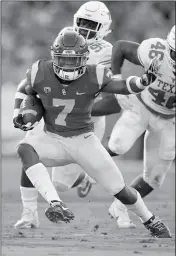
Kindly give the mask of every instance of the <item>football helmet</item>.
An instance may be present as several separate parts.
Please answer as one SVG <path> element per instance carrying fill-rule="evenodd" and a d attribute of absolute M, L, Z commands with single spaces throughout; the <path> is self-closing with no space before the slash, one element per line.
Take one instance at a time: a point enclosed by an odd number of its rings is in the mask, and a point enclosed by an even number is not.
<path fill-rule="evenodd" d="M 176 66 L 176 62 L 175 64 L 176 58 L 175 43 L 175 26 L 173 26 L 173 27 L 169 33 L 167 37 L 167 49 L 166 54 L 169 64 L 175 73 Z"/>
<path fill-rule="evenodd" d="M 69 27 L 61 30 L 51 47 L 51 54 L 53 62 L 53 68 L 56 75 L 60 78 L 65 81 L 70 81 L 75 80 L 82 76 L 85 72 L 86 70 L 86 66 L 89 55 L 88 46 L 86 41 L 84 37 L 80 34 Z"/>
<path fill-rule="evenodd" d="M 88 42 L 88 45 L 96 41 L 94 40 L 101 40 L 111 32 L 110 28 L 112 21 L 110 13 L 108 9 L 104 3 L 97 1 L 91 1 L 82 5 L 75 14 L 74 17 L 73 25 L 76 31 L 83 35 Z"/>

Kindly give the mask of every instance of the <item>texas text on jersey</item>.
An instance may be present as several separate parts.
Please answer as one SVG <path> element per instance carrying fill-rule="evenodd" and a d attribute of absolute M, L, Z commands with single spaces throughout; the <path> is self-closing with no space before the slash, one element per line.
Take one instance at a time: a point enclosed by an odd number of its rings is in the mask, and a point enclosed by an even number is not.
<path fill-rule="evenodd" d="M 146 69 L 149 65 L 150 61 L 155 57 L 157 57 L 159 63 L 157 73 L 156 71 L 157 78 L 154 82 L 139 95 L 136 96 L 140 99 L 145 106 L 152 112 L 159 114 L 165 118 L 171 118 L 175 116 L 176 99 L 175 96 L 175 76 L 172 70 L 169 65 L 166 54 L 166 50 L 167 44 L 165 40 L 158 38 L 150 38 L 152 39 L 145 40 L 141 43 L 138 49 L 138 56 L 141 63 Z"/>
<path fill-rule="evenodd" d="M 99 70 L 98 66 L 88 65 L 85 75 L 74 81 L 68 86 L 63 85 L 55 74 L 53 70 L 53 66 L 52 61 L 41 60 L 34 63 L 28 71 L 27 74 L 28 83 L 31 84 L 33 91 L 38 94 L 42 102 L 45 109 L 44 119 L 46 128 L 47 131 L 55 133 L 60 135 L 64 137 L 69 137 L 78 135 L 83 133 L 88 132 L 93 130 L 93 123 L 91 120 L 91 109 L 94 102 L 95 95 L 103 85 L 111 81 L 111 77 L 107 75 L 109 71 L 105 69 L 105 71 L 102 80 L 100 73 L 101 67 Z"/>

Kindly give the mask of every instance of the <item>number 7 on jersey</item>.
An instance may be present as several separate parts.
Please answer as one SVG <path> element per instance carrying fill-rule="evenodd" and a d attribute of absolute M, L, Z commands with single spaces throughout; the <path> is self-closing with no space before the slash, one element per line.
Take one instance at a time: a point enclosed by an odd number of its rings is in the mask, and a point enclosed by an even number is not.
<path fill-rule="evenodd" d="M 75 103 L 75 99 L 65 99 L 67 100 L 61 99 L 53 98 L 53 106 L 57 107 L 62 106 L 64 107 L 62 111 L 60 112 L 55 120 L 55 124 L 58 125 L 66 126 L 66 122 L 65 120 L 68 114 L 73 110 Z"/>

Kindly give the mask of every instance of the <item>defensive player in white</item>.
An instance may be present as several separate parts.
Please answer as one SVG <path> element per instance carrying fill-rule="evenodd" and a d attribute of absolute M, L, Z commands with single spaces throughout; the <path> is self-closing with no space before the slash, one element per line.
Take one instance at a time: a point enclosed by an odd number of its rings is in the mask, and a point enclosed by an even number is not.
<path fill-rule="evenodd" d="M 157 78 L 151 85 L 138 95 L 123 96 L 117 95 L 118 101 L 123 109 L 122 115 L 114 127 L 108 144 L 110 151 L 120 154 L 125 154 L 133 145 L 137 139 L 145 132 L 144 143 L 144 164 L 143 175 L 138 176 L 131 185 L 144 197 L 157 188 L 161 186 L 165 178 L 167 172 L 168 172 L 175 157 L 175 109 L 176 105 L 175 90 L 176 61 L 175 44 L 175 25 L 169 33 L 166 40 L 159 38 L 151 38 L 143 41 L 140 45 L 136 43 L 125 41 L 117 41 L 113 48 L 112 57 L 112 70 L 114 74 L 120 74 L 123 63 L 125 59 L 135 64 L 148 68 L 151 59 L 155 58 L 158 63 L 156 73 Z M 131 223 L 125 206 L 116 199 L 109 209 L 109 213 L 116 219 L 119 227 L 131 227 Z M 101 112 L 105 113 L 111 101 L 115 102 L 113 97 L 106 102 L 106 106 L 100 101 Z M 95 105 L 96 110 L 98 114 L 98 105 Z M 112 112 L 115 113 L 115 108 Z"/>
<path fill-rule="evenodd" d="M 108 9 L 104 3 L 96 1 L 91 1 L 82 5 L 76 13 L 74 17 L 73 27 L 69 27 L 70 31 L 74 29 L 84 36 L 87 41 L 89 48 L 90 55 L 89 57 L 88 64 L 101 64 L 110 67 L 111 63 L 112 45 L 108 42 L 103 39 L 111 32 L 110 27 L 112 22 L 110 13 Z M 64 166 L 60 167 L 56 167 L 52 169 L 52 179 L 53 183 L 58 190 L 62 192 L 74 187 L 78 186 L 78 195 L 82 197 L 87 195 L 91 188 L 91 184 L 93 181 L 81 168 L 78 164 L 71 164 Z M 21 219 L 16 222 L 15 226 L 17 228 L 22 228 L 39 227 L 39 222 L 37 208 L 37 201 L 38 193 L 24 172 L 22 172 L 21 184 L 20 189 L 21 193 L 21 197 L 23 205 L 23 213 Z M 105 130 L 105 116 L 95 117 L 93 118 L 95 125 L 95 133 L 100 140 L 102 140 Z M 119 112 L 122 109 L 118 106 Z M 96 98 L 99 100 L 101 96 Z M 64 28 L 67 30 L 69 28 Z"/>

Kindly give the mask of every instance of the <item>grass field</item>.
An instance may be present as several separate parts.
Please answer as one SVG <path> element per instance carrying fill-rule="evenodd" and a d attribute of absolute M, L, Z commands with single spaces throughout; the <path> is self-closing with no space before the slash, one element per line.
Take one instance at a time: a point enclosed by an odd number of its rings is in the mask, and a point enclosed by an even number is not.
<path fill-rule="evenodd" d="M 137 225 L 137 229 L 125 230 L 121 230 L 116 227 L 115 220 L 110 219 L 108 215 L 108 208 L 113 199 L 98 185 L 95 185 L 89 195 L 84 199 L 78 198 L 75 190 L 60 194 L 61 197 L 67 204 L 76 216 L 74 221 L 69 224 L 62 223 L 57 225 L 51 223 L 45 218 L 44 213 L 47 203 L 39 196 L 39 204 L 40 228 L 35 230 L 14 230 L 13 225 L 20 216 L 22 208 L 20 200 L 19 186 L 20 182 L 20 161 L 15 158 L 3 158 L 2 187 L 2 208 L 3 217 L 2 224 L 2 256 L 85 256 L 131 256 L 135 255 L 150 256 L 171 256 L 175 255 L 175 236 L 171 239 L 155 239 L 150 237 L 147 230 L 141 224 L 137 217 L 132 215 L 132 218 Z M 173 234 L 175 233 L 175 200 L 174 196 L 175 192 L 175 180 L 174 165 L 168 174 L 162 188 L 146 198 L 145 201 L 150 210 L 154 213 L 158 215 L 167 223 Z M 127 161 L 117 160 L 125 179 L 129 183 L 142 169 L 142 162 L 138 161 Z"/>

